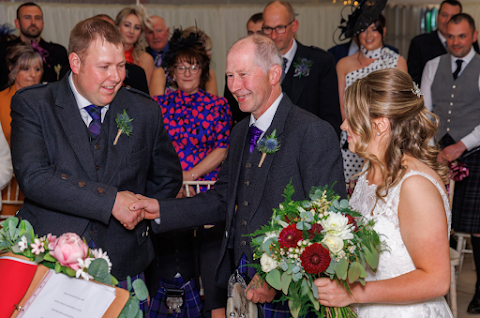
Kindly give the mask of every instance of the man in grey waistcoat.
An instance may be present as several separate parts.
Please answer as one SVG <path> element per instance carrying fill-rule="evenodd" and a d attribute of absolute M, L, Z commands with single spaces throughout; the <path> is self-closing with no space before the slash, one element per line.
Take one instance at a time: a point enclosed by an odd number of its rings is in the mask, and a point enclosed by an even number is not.
<path fill-rule="evenodd" d="M 480 145 L 480 55 L 476 53 L 472 46 L 477 39 L 478 33 L 475 29 L 475 23 L 469 14 L 461 13 L 452 17 L 447 26 L 447 46 L 449 53 L 431 60 L 426 64 L 422 77 L 422 91 L 424 95 L 425 106 L 439 117 L 440 121 L 436 136 L 436 140 L 443 149 L 438 155 L 437 161 L 447 164 L 456 160 L 465 164 L 469 170 L 469 176 L 462 181 L 456 183 L 452 212 L 452 228 L 456 231 L 471 233 L 474 256 L 477 272 L 477 279 L 475 295 L 468 308 L 468 313 L 480 313 L 480 282 L 479 278 L 480 264 L 480 151 L 477 151 Z"/>

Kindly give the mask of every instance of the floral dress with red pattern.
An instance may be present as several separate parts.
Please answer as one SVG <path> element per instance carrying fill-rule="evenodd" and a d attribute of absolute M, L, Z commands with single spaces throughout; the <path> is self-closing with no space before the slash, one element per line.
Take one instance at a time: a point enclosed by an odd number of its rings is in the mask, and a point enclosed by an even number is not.
<path fill-rule="evenodd" d="M 212 151 L 217 148 L 227 148 L 229 145 L 229 139 L 232 121 L 232 113 L 229 105 L 225 98 L 210 94 L 201 89 L 194 94 L 188 95 L 179 89 L 166 95 L 155 96 L 154 98 L 161 107 L 165 126 L 179 157 L 183 171 L 188 171 L 201 161 Z M 214 170 L 196 180 L 216 180 L 220 166 Z"/>

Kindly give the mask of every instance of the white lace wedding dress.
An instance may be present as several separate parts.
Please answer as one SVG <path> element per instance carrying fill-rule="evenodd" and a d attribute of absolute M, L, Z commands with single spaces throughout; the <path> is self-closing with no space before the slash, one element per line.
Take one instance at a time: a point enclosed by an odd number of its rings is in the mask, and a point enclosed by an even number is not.
<path fill-rule="evenodd" d="M 360 176 L 349 204 L 368 219 L 373 218 L 376 222 L 374 228 L 388 246 L 389 251 L 383 252 L 380 256 L 378 268 L 376 273 L 369 271 L 367 281 L 383 280 L 402 275 L 416 269 L 401 237 L 398 216 L 398 208 L 401 186 L 404 180 L 413 175 L 420 175 L 431 181 L 441 193 L 447 215 L 448 228 L 450 232 L 451 216 L 448 199 L 443 186 L 430 176 L 422 172 L 416 171 L 409 171 L 397 185 L 390 189 L 385 201 L 379 200 L 372 213 L 375 202 L 376 185 L 369 185 L 365 174 Z M 432 299 L 409 304 L 363 304 L 355 305 L 359 318 L 428 318 L 434 318 L 453 317 L 444 297 L 439 297 Z"/>

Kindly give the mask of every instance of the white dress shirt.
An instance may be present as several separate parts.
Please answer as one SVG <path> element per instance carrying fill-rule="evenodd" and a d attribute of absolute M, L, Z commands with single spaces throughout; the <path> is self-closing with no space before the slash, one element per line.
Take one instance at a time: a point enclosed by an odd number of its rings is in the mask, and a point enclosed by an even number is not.
<path fill-rule="evenodd" d="M 439 56 L 427 62 L 423 71 L 421 85 L 421 90 L 423 94 L 424 102 L 427 110 L 432 111 L 433 107 L 432 103 L 431 88 L 440 60 L 441 56 Z M 473 131 L 461 139 L 462 143 L 466 146 L 467 150 L 471 150 L 476 147 L 480 146 L 480 122 L 474 129 Z M 459 75 L 460 76 L 465 68 L 473 58 L 477 52 L 472 47 L 469 53 L 464 57 L 459 59 L 464 61 L 461 68 Z M 451 55 L 452 75 L 457 67 L 456 60 L 460 58 L 458 58 Z M 480 73 L 479 75 L 478 85 L 480 90 Z"/>
<path fill-rule="evenodd" d="M 91 117 L 85 108 L 86 107 L 92 104 L 78 92 L 73 82 L 72 75 L 74 73 L 70 73 L 68 78 L 69 82 L 71 88 L 78 106 L 82 119 L 86 125 L 88 127 L 92 119 Z M 106 114 L 109 108 L 109 105 L 107 105 L 101 108 L 101 122 L 103 123 Z"/>
<path fill-rule="evenodd" d="M 280 95 L 264 113 L 257 119 L 251 114 L 250 116 L 250 120 L 249 127 L 253 124 L 258 128 L 263 131 L 258 140 L 260 140 L 264 135 L 267 130 L 270 126 L 272 122 L 279 105 L 280 102 L 283 97 L 283 93 L 280 94 Z"/>
<path fill-rule="evenodd" d="M 286 64 L 285 70 L 285 74 L 287 74 L 289 69 L 292 64 L 293 60 L 295 56 L 298 45 L 295 39 L 293 39 L 293 43 L 291 48 L 289 50 L 284 56 L 283 54 L 283 58 L 285 58 L 288 60 Z"/>

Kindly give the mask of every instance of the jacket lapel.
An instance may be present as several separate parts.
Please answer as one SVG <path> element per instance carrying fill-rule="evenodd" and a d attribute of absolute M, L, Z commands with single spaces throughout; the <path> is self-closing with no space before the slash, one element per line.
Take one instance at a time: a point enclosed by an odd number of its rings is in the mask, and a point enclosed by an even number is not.
<path fill-rule="evenodd" d="M 132 137 L 128 137 L 124 134 L 121 135 L 115 147 L 113 144 L 118 131 L 117 125 L 115 121 L 117 114 L 123 113 L 124 108 L 128 112 L 128 105 L 123 104 L 119 95 L 121 95 L 123 89 L 122 87 L 112 102 L 108 111 L 110 113 L 108 117 L 109 122 L 108 141 L 107 145 L 108 149 L 105 170 L 103 176 L 102 183 L 112 184 L 112 180 L 118 170 L 120 165 L 126 154 L 132 147 L 136 139 Z M 133 121 L 131 125 L 135 125 Z"/>
<path fill-rule="evenodd" d="M 275 129 L 276 131 L 276 137 L 280 145 L 280 149 L 276 152 L 272 154 L 267 154 L 261 168 L 257 168 L 257 172 L 255 176 L 255 184 L 259 185 L 255 189 L 255 195 L 252 201 L 252 214 L 248 217 L 251 219 L 257 212 L 265 188 L 268 175 L 275 156 L 282 156 L 282 140 L 284 140 L 284 134 L 283 134 L 285 123 L 293 105 L 288 96 L 284 94 L 276 112 L 273 120 L 270 126 L 265 133 L 263 139 L 272 134 Z"/>
<path fill-rule="evenodd" d="M 75 99 L 68 82 L 68 76 L 65 76 L 61 82 L 55 103 L 55 112 L 58 119 L 72 148 L 84 170 L 92 182 L 96 180 L 96 173 L 94 161 L 89 142 L 89 136 L 82 119 Z"/>
<path fill-rule="evenodd" d="M 303 49 L 303 45 L 297 41 L 297 49 L 295 55 L 288 71 L 282 83 L 282 89 L 289 97 L 294 104 L 298 104 L 297 103 L 302 93 L 304 86 L 302 81 L 308 80 L 304 77 L 303 78 L 295 77 L 294 78 L 295 68 L 294 64 L 297 63 L 298 58 L 305 57 Z"/>

